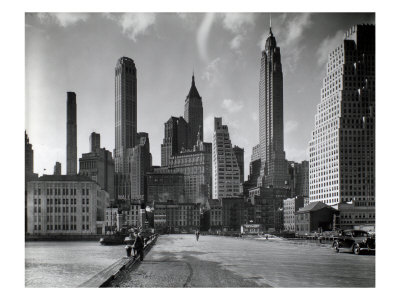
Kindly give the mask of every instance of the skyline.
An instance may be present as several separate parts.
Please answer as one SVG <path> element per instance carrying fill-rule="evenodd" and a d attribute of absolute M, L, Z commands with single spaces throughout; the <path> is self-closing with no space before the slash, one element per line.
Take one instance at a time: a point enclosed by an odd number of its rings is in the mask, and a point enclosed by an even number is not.
<path fill-rule="evenodd" d="M 261 47 L 265 42 L 269 28 L 269 14 L 175 14 L 169 13 L 153 14 L 26 14 L 26 129 L 34 150 L 35 172 L 42 174 L 44 167 L 49 173 L 57 160 L 61 163 L 65 174 L 65 127 L 66 91 L 74 91 L 77 95 L 78 158 L 84 153 L 89 152 L 89 135 L 94 131 L 101 134 L 102 147 L 114 151 L 114 66 L 119 57 L 127 56 L 133 59 L 137 67 L 138 89 L 138 131 L 148 132 L 154 165 L 160 165 L 161 146 L 165 122 L 172 116 L 183 116 L 184 100 L 190 88 L 191 77 L 193 69 L 196 77 L 196 84 L 203 99 L 204 112 L 204 140 L 211 143 L 213 118 L 222 116 L 229 128 L 232 144 L 245 148 L 245 177 L 247 177 L 252 146 L 258 145 L 258 90 Z M 342 38 L 345 30 L 357 23 L 374 23 L 374 14 L 318 14 L 272 14 L 272 29 L 281 49 L 284 83 L 284 114 L 285 148 L 287 159 L 297 161 L 308 160 L 307 150 L 313 125 L 329 51 L 335 47 Z M 161 101 L 169 101 L 164 110 L 150 111 Z M 160 60 L 159 50 L 166 52 L 164 60 Z M 102 105 L 97 105 L 96 99 L 100 100 Z M 299 76 L 306 72 L 310 76 Z M 318 53 L 316 61 L 313 53 Z M 120 43 L 107 43 L 114 40 Z"/>

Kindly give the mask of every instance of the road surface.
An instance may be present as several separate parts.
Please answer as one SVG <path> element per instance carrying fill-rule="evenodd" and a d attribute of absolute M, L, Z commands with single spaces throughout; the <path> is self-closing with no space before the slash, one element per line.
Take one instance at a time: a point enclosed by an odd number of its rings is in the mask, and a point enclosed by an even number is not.
<path fill-rule="evenodd" d="M 161 236 L 142 262 L 133 270 L 124 274 L 111 285 L 117 287 L 375 287 L 375 255 L 356 255 L 349 253 L 334 253 L 333 248 L 309 244 L 298 244 L 285 240 L 244 239 L 228 237 L 210 236 L 200 236 L 198 243 L 193 235 L 167 235 Z"/>

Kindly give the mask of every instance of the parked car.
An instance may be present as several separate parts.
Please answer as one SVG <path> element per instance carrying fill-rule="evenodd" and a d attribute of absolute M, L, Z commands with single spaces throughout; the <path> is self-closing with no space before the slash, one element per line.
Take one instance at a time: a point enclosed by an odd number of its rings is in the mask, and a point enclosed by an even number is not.
<path fill-rule="evenodd" d="M 350 251 L 357 255 L 362 251 L 375 251 L 375 237 L 370 236 L 367 231 L 350 229 L 339 232 L 339 236 L 334 240 L 333 245 L 334 248 L 337 253 L 342 249 Z"/>

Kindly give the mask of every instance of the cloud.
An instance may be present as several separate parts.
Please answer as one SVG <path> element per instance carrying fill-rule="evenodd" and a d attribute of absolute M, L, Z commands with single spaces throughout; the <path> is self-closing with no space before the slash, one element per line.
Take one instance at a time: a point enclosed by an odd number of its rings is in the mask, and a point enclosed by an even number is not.
<path fill-rule="evenodd" d="M 222 23 L 224 28 L 236 36 L 231 40 L 230 44 L 230 48 L 239 52 L 240 47 L 244 39 L 244 37 L 250 28 L 253 28 L 255 24 L 255 18 L 254 14 L 248 13 L 227 13 L 223 15 Z"/>
<path fill-rule="evenodd" d="M 106 17 L 114 21 L 122 28 L 122 32 L 132 40 L 135 42 L 138 36 L 146 34 L 149 28 L 155 23 L 156 19 L 156 15 L 153 13 L 124 13 L 122 14 L 105 14 Z"/>
<path fill-rule="evenodd" d="M 208 40 L 210 32 L 212 26 L 214 21 L 214 17 L 215 17 L 213 13 L 206 13 L 204 17 L 200 26 L 197 32 L 197 40 L 198 50 L 201 58 L 204 62 L 208 62 L 209 60 L 207 48 L 208 44 Z"/>
<path fill-rule="evenodd" d="M 230 44 L 230 48 L 233 50 L 239 50 L 240 47 L 243 40 L 243 36 L 239 34 L 240 35 L 235 36 L 231 41 Z"/>
<path fill-rule="evenodd" d="M 288 134 L 294 131 L 298 128 L 299 124 L 297 121 L 290 120 L 286 122 L 284 129 L 284 133 L 287 134 Z"/>
<path fill-rule="evenodd" d="M 249 26 L 254 26 L 254 21 L 255 17 L 254 14 L 250 13 L 225 13 L 223 19 L 223 24 L 224 28 L 236 34 L 246 31 Z"/>
<path fill-rule="evenodd" d="M 231 99 L 224 99 L 222 102 L 221 107 L 230 113 L 234 113 L 238 112 L 242 110 L 244 106 L 243 102 L 237 102 Z"/>
<path fill-rule="evenodd" d="M 76 23 L 80 22 L 84 22 L 89 18 L 90 14 L 86 13 L 38 13 L 37 15 L 41 23 L 44 23 L 53 22 L 60 26 L 65 27 L 76 24 Z"/>
<path fill-rule="evenodd" d="M 340 45 L 340 44 L 343 40 L 344 35 L 344 31 L 340 30 L 339 29 L 334 36 L 329 36 L 323 40 L 318 48 L 316 53 L 318 58 L 318 64 L 321 66 L 326 64 L 328 60 L 328 56 L 330 52 Z"/>
<path fill-rule="evenodd" d="M 221 58 L 218 57 L 212 61 L 206 66 L 205 70 L 201 76 L 202 79 L 208 81 L 210 84 L 211 85 L 215 84 L 219 77 L 219 72 L 218 67 L 221 61 Z"/>

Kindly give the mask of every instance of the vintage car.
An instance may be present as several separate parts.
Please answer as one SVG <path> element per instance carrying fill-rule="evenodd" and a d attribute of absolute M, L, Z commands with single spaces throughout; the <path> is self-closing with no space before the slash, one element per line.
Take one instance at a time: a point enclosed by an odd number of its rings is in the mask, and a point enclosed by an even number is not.
<path fill-rule="evenodd" d="M 339 232 L 339 236 L 333 241 L 333 246 L 336 252 L 340 252 L 340 249 L 344 249 L 352 252 L 357 255 L 362 251 L 375 251 L 375 238 L 367 233 L 367 231 L 350 229 Z"/>

